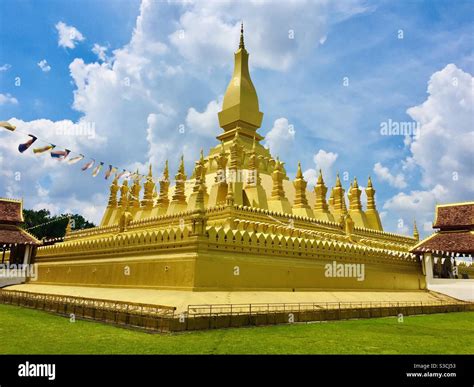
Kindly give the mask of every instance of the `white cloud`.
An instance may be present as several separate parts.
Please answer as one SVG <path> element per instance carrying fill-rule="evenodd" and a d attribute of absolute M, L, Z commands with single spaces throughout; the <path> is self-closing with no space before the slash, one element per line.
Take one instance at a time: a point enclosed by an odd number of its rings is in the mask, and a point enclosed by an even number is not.
<path fill-rule="evenodd" d="M 441 70 L 433 74 L 428 83 L 428 97 L 422 104 L 410 108 L 406 111 L 412 118 L 420 124 L 420 136 L 412 139 L 409 145 L 410 154 L 402 163 L 403 169 L 408 172 L 418 172 L 421 176 L 421 186 L 426 189 L 412 191 L 408 194 L 402 192 L 391 198 L 384 204 L 384 208 L 390 211 L 392 217 L 401 216 L 408 219 L 416 217 L 423 226 L 422 231 L 430 232 L 436 204 L 470 200 L 474 194 L 474 158 L 473 154 L 474 144 L 473 117 L 474 117 L 473 80 L 472 75 L 463 71 L 453 64 L 449 64 Z"/>
<path fill-rule="evenodd" d="M 428 231 L 425 226 L 429 224 L 431 230 L 431 223 L 433 220 L 433 212 L 436 204 L 445 202 L 448 196 L 448 192 L 444 186 L 438 184 L 432 190 L 415 190 L 408 193 L 401 192 L 394 196 L 384 203 L 383 209 L 387 211 L 393 216 L 390 217 L 392 224 L 388 227 L 399 232 L 408 233 L 407 225 L 410 225 L 410 233 L 413 220 L 417 219 L 418 224 L 423 224 L 423 231 Z"/>
<path fill-rule="evenodd" d="M 381 164 L 382 163 L 377 162 L 374 166 L 373 170 L 378 178 L 389 183 L 393 187 L 400 189 L 406 188 L 407 186 L 404 175 L 400 173 L 396 175 L 391 174 L 389 169 Z"/>
<path fill-rule="evenodd" d="M 105 203 L 107 199 L 105 194 L 95 194 L 85 200 L 78 200 L 75 194 L 67 198 L 60 203 L 56 202 L 46 195 L 37 200 L 32 208 L 35 210 L 45 209 L 50 211 L 51 215 L 60 216 L 58 215 L 69 213 L 76 213 L 82 215 L 87 220 L 92 222 L 97 225 L 99 225 L 102 218 L 104 209 L 102 206 L 97 206 L 90 203 Z"/>
<path fill-rule="evenodd" d="M 320 41 L 324 41 L 331 26 L 354 15 L 366 12 L 370 10 L 364 6 L 362 1 L 356 0 L 337 2 L 303 0 L 288 2 L 279 1 L 272 3 L 269 10 L 269 4 L 263 1 L 241 2 L 226 2 L 220 1 L 210 2 L 196 1 L 183 5 L 185 12 L 180 16 L 178 28 L 169 36 L 171 42 L 186 59 L 196 64 L 215 65 L 228 65 L 232 52 L 236 50 L 240 32 L 240 23 L 243 19 L 247 47 L 252 56 L 251 65 L 257 67 L 283 71 L 289 69 L 298 58 L 307 55 Z M 235 14 L 235 18 L 228 17 Z"/>
<path fill-rule="evenodd" d="M 273 126 L 270 130 L 265 136 L 265 146 L 269 148 L 272 154 L 281 155 L 284 148 L 288 148 L 289 144 L 293 142 L 295 138 L 295 129 L 293 125 L 289 123 L 287 118 L 282 117 L 275 120 Z"/>
<path fill-rule="evenodd" d="M 195 133 L 212 138 L 215 137 L 219 130 L 218 113 L 222 107 L 222 96 L 217 100 L 213 100 L 209 102 L 206 108 L 203 112 L 198 112 L 195 108 L 191 107 L 188 111 L 186 118 L 186 126 L 189 127 L 192 132 Z"/>
<path fill-rule="evenodd" d="M 56 24 L 55 26 L 58 32 L 58 46 L 71 49 L 75 48 L 77 43 L 85 40 L 85 37 L 74 27 L 68 25 L 61 21 Z"/>
<path fill-rule="evenodd" d="M 81 116 L 81 122 L 94 124 L 97 137 L 91 141 L 87 136 L 61 137 L 57 132 L 58 125 L 78 125 L 70 121 L 55 122 L 48 120 L 23 121 L 10 119 L 23 132 L 32 132 L 50 141 L 69 146 L 74 150 L 121 168 L 145 170 L 149 162 L 153 164 L 154 175 L 158 176 L 166 159 L 170 159 L 170 174 L 174 176 L 181 153 L 184 153 L 188 175 L 201 147 L 206 150 L 215 143 L 208 139 L 221 133 L 215 113 L 219 110 L 221 101 L 216 96 L 224 91 L 230 76 L 229 68 L 233 65 L 232 54 L 238 43 L 240 15 L 244 18 L 246 25 L 246 44 L 252 56 L 251 64 L 261 67 L 282 70 L 286 69 L 300 56 L 306 55 L 308 48 L 318 45 L 319 38 L 328 33 L 324 27 L 363 10 L 344 10 L 345 5 L 327 5 L 324 1 L 315 6 L 320 11 L 315 24 L 313 16 L 302 12 L 305 4 L 277 2 L 271 5 L 271 15 L 257 3 L 204 3 L 180 4 L 143 0 L 131 38 L 125 45 L 112 51 L 96 48 L 97 61 L 88 62 L 81 58 L 75 58 L 69 65 L 70 76 L 75 87 L 72 106 Z M 0 131 L 1 188 L 9 195 L 24 197 L 26 208 L 43 205 L 57 213 L 78 212 L 97 221 L 104 210 L 108 194 L 108 182 L 101 177 L 92 178 L 89 172 L 80 172 L 80 165 L 69 166 L 44 155 L 34 156 L 31 151 L 20 155 L 16 149 L 22 136 Z M 294 137 L 286 118 L 277 119 L 266 140 L 276 154 L 280 154 L 283 143 L 285 152 Z M 60 22 L 56 25 L 59 35 L 59 46 L 72 49 L 85 38 L 77 29 Z M 184 41 L 176 42 L 175 30 L 185 29 Z M 37 183 L 41 185 L 43 197 L 38 201 Z M 203 101 L 210 101 L 202 111 L 196 107 Z M 295 39 L 288 39 L 289 28 L 294 29 Z M 21 172 L 21 180 L 15 180 L 15 172 Z M 181 125 L 185 126 L 184 134 L 179 130 Z M 228 14 L 237 15 L 234 19 L 229 19 Z M 105 61 L 99 56 L 105 54 Z"/>
<path fill-rule="evenodd" d="M 108 49 L 106 46 L 102 46 L 96 43 L 95 43 L 92 49 L 92 52 L 97 55 L 98 58 L 102 61 L 106 61 L 107 57 L 106 53 Z"/>
<path fill-rule="evenodd" d="M 12 104 L 18 104 L 18 100 L 14 97 L 7 93 L 8 94 L 4 94 L 0 93 L 0 107 L 1 105 Z"/>
<path fill-rule="evenodd" d="M 48 196 L 49 192 L 50 191 L 43 187 L 42 188 L 41 184 L 37 183 L 36 188 L 36 190 L 38 197 L 43 198 Z"/>
<path fill-rule="evenodd" d="M 440 183 L 448 189 L 450 200 L 457 201 L 474 195 L 474 158 L 473 154 L 474 144 L 474 99 L 473 88 L 474 80 L 472 75 L 463 71 L 453 64 L 449 64 L 443 69 L 433 74 L 428 83 L 428 98 L 420 105 L 408 109 L 407 113 L 421 125 L 419 138 L 415 138 L 410 145 L 411 155 L 411 161 L 421 169 L 423 187 L 429 188 Z"/>
<path fill-rule="evenodd" d="M 338 157 L 337 153 L 330 152 L 320 149 L 313 157 L 315 164 L 315 169 L 311 168 L 303 172 L 304 176 L 310 185 L 315 185 L 319 174 L 320 168 L 325 179 L 326 184 L 333 180 L 333 173 L 332 168 Z"/>
<path fill-rule="evenodd" d="M 50 203 L 60 211 L 64 211 L 73 196 L 82 195 L 81 200 L 85 207 L 89 198 L 95 194 L 94 190 L 101 186 L 104 195 L 108 192 L 103 183 L 104 179 L 94 179 L 90 177 L 90 173 L 80 171 L 81 164 L 70 165 L 51 158 L 47 153 L 35 155 L 30 149 L 20 154 L 17 146 L 28 139 L 27 133 L 32 133 L 39 138 L 32 147 L 46 146 L 45 139 L 63 146 L 68 146 L 71 150 L 81 152 L 92 157 L 99 154 L 104 145 L 105 139 L 99 135 L 92 141 L 85 135 L 74 135 L 82 132 L 78 128 L 83 122 L 75 123 L 69 120 L 55 121 L 43 119 L 26 122 L 12 117 L 9 122 L 17 127 L 16 132 L 0 131 L 1 185 L 4 191 L 0 196 L 19 197 L 24 198 L 26 208 L 37 207 L 46 202 Z"/>
<path fill-rule="evenodd" d="M 43 72 L 49 72 L 51 70 L 51 66 L 49 65 L 45 59 L 44 59 L 37 63 L 37 64 Z"/>
<path fill-rule="evenodd" d="M 320 169 L 326 171 L 331 169 L 338 157 L 338 154 L 336 153 L 331 152 L 327 152 L 321 149 L 318 152 L 314 157 L 314 161 L 316 164 L 316 169 Z"/>
<path fill-rule="evenodd" d="M 9 64 L 5 64 L 1 66 L 0 67 L 0 72 L 6 71 L 10 69 L 11 67 L 11 65 Z"/>

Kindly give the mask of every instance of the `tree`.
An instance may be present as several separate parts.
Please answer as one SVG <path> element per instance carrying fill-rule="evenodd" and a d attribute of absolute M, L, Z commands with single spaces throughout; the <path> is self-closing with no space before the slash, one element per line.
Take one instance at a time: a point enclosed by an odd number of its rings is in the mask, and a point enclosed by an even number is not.
<path fill-rule="evenodd" d="M 72 220 L 71 225 L 73 230 L 84 229 L 94 227 L 96 226 L 94 224 L 86 220 L 82 215 L 76 214 L 62 214 L 58 216 L 52 216 L 49 210 L 43 209 L 39 210 L 23 210 L 24 220 L 23 227 L 36 237 L 40 239 L 46 238 L 47 239 L 64 237 L 69 218 Z"/>

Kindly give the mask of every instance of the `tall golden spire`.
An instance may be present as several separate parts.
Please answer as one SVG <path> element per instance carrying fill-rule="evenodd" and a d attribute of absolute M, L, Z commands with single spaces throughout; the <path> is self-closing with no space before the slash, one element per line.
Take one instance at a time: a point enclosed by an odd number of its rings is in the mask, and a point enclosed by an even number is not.
<path fill-rule="evenodd" d="M 160 187 L 160 191 L 157 203 L 160 209 L 160 214 L 166 213 L 169 203 L 169 195 L 168 197 L 170 183 L 169 178 L 169 171 L 168 160 L 166 160 L 165 165 L 165 166 L 162 177 L 159 182 Z"/>
<path fill-rule="evenodd" d="M 313 212 L 316 219 L 324 220 L 329 221 L 334 221 L 334 218 L 330 212 L 326 199 L 326 196 L 328 189 L 325 184 L 324 181 L 321 169 L 320 168 L 318 177 L 317 182 L 314 188 L 315 198 L 314 210 Z"/>
<path fill-rule="evenodd" d="M 416 220 L 414 220 L 413 232 L 413 236 L 418 242 L 419 238 L 419 232 L 417 227 Z"/>
<path fill-rule="evenodd" d="M 136 170 L 134 181 L 133 179 L 133 184 L 129 193 L 129 206 L 135 208 L 135 209 L 139 207 L 140 205 L 140 198 L 139 200 L 141 188 L 140 181 L 140 175 L 138 169 Z"/>
<path fill-rule="evenodd" d="M 304 179 L 301 167 L 301 163 L 298 162 L 297 172 L 294 182 L 293 180 L 293 185 L 295 189 L 295 196 L 293 206 L 293 214 L 300 216 L 308 217 L 313 216 L 313 213 L 310 206 L 308 204 L 306 193 L 307 182 Z"/>
<path fill-rule="evenodd" d="M 365 190 L 367 199 L 367 207 L 365 212 L 369 228 L 375 229 L 376 230 L 383 231 L 382 223 L 381 222 L 380 217 L 376 208 L 375 197 L 375 189 L 373 188 L 372 181 L 369 175 L 367 186 Z"/>
<path fill-rule="evenodd" d="M 234 55 L 234 70 L 232 78 L 225 92 L 222 109 L 218 114 L 219 124 L 226 131 L 217 138 L 222 139 L 227 139 L 232 137 L 236 128 L 240 128 L 240 134 L 251 138 L 256 137 L 259 142 L 263 138 L 255 131 L 260 127 L 263 117 L 263 113 L 259 111 L 258 97 L 250 76 L 248 64 L 249 55 L 244 44 L 243 25 L 242 23 L 239 47 L 237 51 Z"/>
<path fill-rule="evenodd" d="M 355 176 L 352 185 L 348 192 L 349 204 L 349 213 L 353 222 L 355 226 L 359 227 L 368 228 L 369 224 L 366 215 L 362 209 L 361 196 L 361 190 L 359 187 L 358 182 Z"/>
<path fill-rule="evenodd" d="M 128 205 L 129 195 L 129 193 L 128 180 L 124 180 L 124 181 L 120 189 L 120 199 L 118 203 L 119 207 L 123 208 L 121 209 L 126 209 Z"/>
<path fill-rule="evenodd" d="M 117 207 L 117 193 L 119 189 L 117 175 L 115 175 L 115 177 L 110 187 L 110 192 L 108 204 L 108 207 Z"/>
<path fill-rule="evenodd" d="M 141 205 L 147 209 L 151 209 L 153 207 L 154 203 L 153 197 L 153 193 L 155 189 L 155 184 L 153 180 L 152 171 L 152 167 L 150 163 L 149 168 L 149 170 L 148 175 L 144 184 L 144 196 Z"/>
<path fill-rule="evenodd" d="M 175 186 L 171 201 L 168 208 L 168 214 L 174 214 L 178 212 L 186 210 L 187 205 L 185 191 L 185 185 L 187 178 L 185 172 L 184 159 L 184 155 L 182 155 L 180 161 L 177 174 L 175 176 Z"/>
<path fill-rule="evenodd" d="M 283 182 L 285 175 L 283 169 L 283 165 L 278 158 L 277 158 L 274 170 L 271 175 L 273 181 L 271 195 L 268 201 L 269 210 L 279 212 L 288 213 L 292 213 L 291 205 L 286 197 Z"/>
<path fill-rule="evenodd" d="M 350 210 L 360 210 L 362 209 L 361 198 L 360 200 L 361 195 L 361 191 L 358 185 L 358 183 L 356 177 L 355 177 L 350 189 L 348 193 L 349 195 L 349 200 Z"/>
<path fill-rule="evenodd" d="M 315 203 L 314 210 L 317 212 L 323 212 L 327 213 L 328 211 L 328 206 L 326 200 L 326 194 L 328 189 L 327 188 L 324 182 L 321 169 L 320 168 L 317 183 L 314 188 L 315 196 Z"/>

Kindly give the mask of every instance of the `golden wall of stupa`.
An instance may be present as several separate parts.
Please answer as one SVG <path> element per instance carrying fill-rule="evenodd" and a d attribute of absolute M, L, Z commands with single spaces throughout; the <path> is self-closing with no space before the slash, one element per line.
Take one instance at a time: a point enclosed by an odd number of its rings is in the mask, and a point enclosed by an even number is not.
<path fill-rule="evenodd" d="M 263 138 L 258 132 L 263 116 L 259 109 L 257 93 L 250 78 L 247 53 L 241 33 L 239 48 L 235 54 L 234 72 L 225 94 L 218 122 L 223 130 L 215 147 L 197 160 L 191 177 L 186 175 L 183 157 L 174 179 L 171 179 L 167 163 L 157 185 L 154 180 L 151 167 L 143 182 L 138 175 L 121 183 L 116 178 L 111 185 L 109 201 L 100 226 L 91 229 L 67 232 L 64 242 L 39 248 L 36 259 L 39 267 L 39 283 L 51 284 L 191 290 L 302 290 L 329 289 L 424 289 L 426 285 L 421 263 L 409 250 L 417 242 L 415 238 L 384 232 L 375 204 L 375 192 L 370 177 L 366 187 L 367 204 L 364 210 L 361 201 L 361 191 L 355 178 L 346 194 L 338 175 L 334 187 L 329 191 L 320 172 L 316 186 L 309 191 L 299 164 L 295 180 L 289 180 L 283 163 L 260 144 Z M 365 271 L 363 280 L 351 276 L 329 276 L 327 270 L 327 264 L 362 265 Z"/>

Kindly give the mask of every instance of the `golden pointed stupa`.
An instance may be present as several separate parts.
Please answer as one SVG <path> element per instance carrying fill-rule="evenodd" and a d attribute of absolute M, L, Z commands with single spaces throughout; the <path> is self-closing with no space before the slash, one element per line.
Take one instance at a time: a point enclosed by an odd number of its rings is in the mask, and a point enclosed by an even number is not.
<path fill-rule="evenodd" d="M 249 54 L 246 49 L 244 44 L 243 27 L 242 23 L 239 49 L 235 52 L 234 63 L 234 71 L 224 96 L 222 109 L 218 114 L 219 124 L 226 132 L 219 138 L 224 139 L 234 135 L 236 128 L 239 128 L 242 134 L 248 136 L 262 138 L 255 132 L 261 125 L 263 117 L 263 113 L 259 111 L 259 105 L 257 93 L 250 76 L 249 67 Z"/>
<path fill-rule="evenodd" d="M 100 227 L 71 231 L 63 243 L 39 248 L 37 256 L 39 283 L 115 287 L 184 290 L 315 290 L 319 289 L 392 290 L 417 290 L 426 288 L 419 260 L 408 251 L 415 245 L 415 238 L 384 232 L 375 204 L 375 192 L 370 177 L 366 188 L 367 204 L 365 210 L 360 201 L 361 192 L 355 179 L 350 190 L 349 210 L 346 205 L 346 193 L 338 174 L 329 199 L 321 170 L 312 189 L 304 178 L 302 165 L 298 166 L 295 180 L 290 180 L 282 162 L 259 143 L 264 138 L 257 132 L 264 114 L 260 112 L 257 94 L 249 73 L 249 55 L 245 47 L 242 26 L 239 46 L 234 58 L 234 72 L 225 93 L 222 109 L 219 113 L 219 122 L 224 132 L 217 136 L 219 142 L 197 160 L 193 176 L 187 179 L 183 156 L 174 181 L 170 182 L 167 162 L 160 183 L 158 199 L 153 200 L 150 178 L 145 184 L 145 198 L 140 207 L 141 182 L 135 179 L 131 188 L 125 180 L 119 190 L 116 180 L 111 186 L 109 201 Z M 325 265 L 336 261 L 364 263 L 366 272 L 365 281 L 357 281 L 352 278 L 331 278 L 325 275 Z M 123 276 L 124 265 L 128 267 L 133 275 Z M 92 274 L 92 267 L 100 263 L 100 269 Z M 239 276 L 234 275 L 235 267 L 239 267 Z M 120 201 L 115 198 L 120 190 Z"/>

